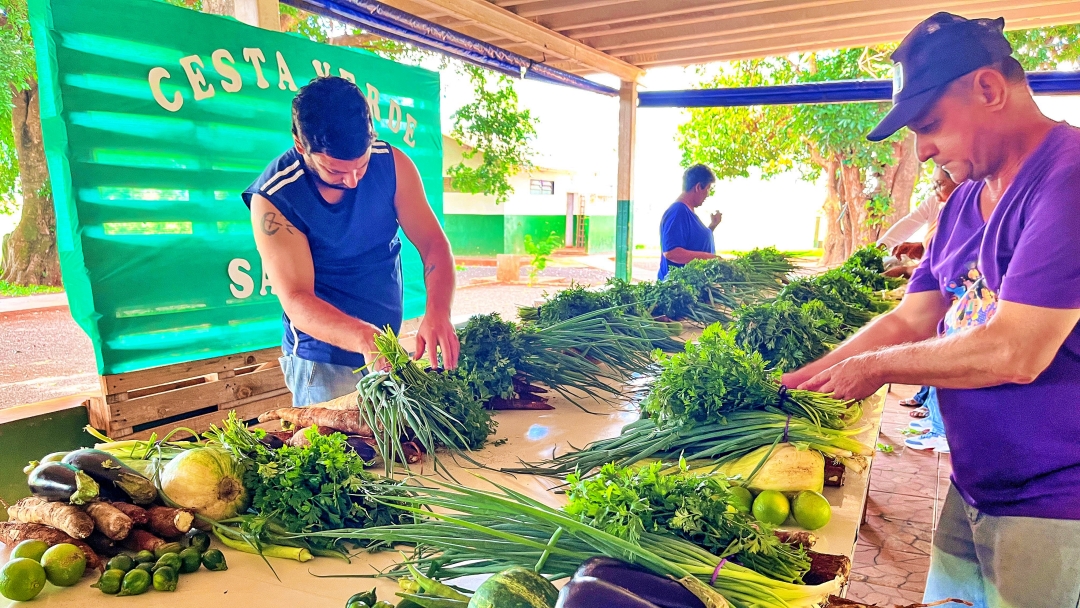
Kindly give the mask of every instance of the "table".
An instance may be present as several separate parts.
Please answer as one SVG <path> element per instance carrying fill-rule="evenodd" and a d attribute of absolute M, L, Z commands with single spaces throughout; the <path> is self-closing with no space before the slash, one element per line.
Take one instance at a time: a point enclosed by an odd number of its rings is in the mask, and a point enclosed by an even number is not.
<path fill-rule="evenodd" d="M 305 563 L 277 559 L 271 560 L 276 576 L 260 557 L 234 551 L 221 546 L 230 568 L 223 572 L 200 571 L 182 576 L 177 591 L 170 595 L 150 590 L 146 595 L 129 598 L 109 597 L 90 587 L 97 577 L 88 575 L 75 587 L 63 589 L 48 585 L 31 605 L 46 608 L 100 608 L 122 606 L 164 606 L 166 602 L 210 608 L 287 608 L 310 607 L 344 608 L 347 597 L 377 586 L 381 598 L 394 601 L 397 584 L 387 579 L 341 578 L 317 578 L 311 575 L 370 575 L 401 557 L 394 551 L 361 555 L 350 563 L 322 557 Z M 556 396 L 551 399 L 554 411 L 503 411 L 495 413 L 499 426 L 492 440 L 509 439 L 501 446 L 490 446 L 476 454 L 477 460 L 493 468 L 516 466 L 519 460 L 538 461 L 551 456 L 553 448 L 562 453 L 569 443 L 580 448 L 592 440 L 616 436 L 623 425 L 637 419 L 637 412 L 625 404 L 615 406 L 593 401 L 586 404 L 591 414 Z M 814 550 L 852 557 L 867 498 L 870 466 L 861 472 L 847 471 L 845 486 L 825 488 L 824 494 L 834 508 L 831 523 L 816 532 L 820 539 Z M 443 457 L 448 470 L 461 483 L 482 488 L 484 483 L 474 473 L 557 507 L 565 500 L 549 490 L 561 482 L 536 476 L 513 476 L 493 471 L 464 468 Z M 863 423 L 869 428 L 855 438 L 872 447 L 876 445 L 884 402 L 884 389 L 864 403 Z M 0 598 L 0 608 L 23 606 Z M 8 548 L 0 549 L 0 563 L 7 561 Z"/>

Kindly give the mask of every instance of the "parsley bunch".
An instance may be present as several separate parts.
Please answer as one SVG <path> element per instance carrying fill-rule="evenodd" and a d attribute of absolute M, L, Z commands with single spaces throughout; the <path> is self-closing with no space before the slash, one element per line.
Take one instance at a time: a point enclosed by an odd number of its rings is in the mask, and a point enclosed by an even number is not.
<path fill-rule="evenodd" d="M 794 370 L 822 356 L 843 337 L 840 327 L 842 319 L 817 300 L 800 305 L 787 300 L 773 300 L 764 303 L 740 308 L 736 311 L 733 326 L 735 342 L 746 351 L 760 353 L 767 364 L 781 370 Z"/>
<path fill-rule="evenodd" d="M 727 481 L 719 476 L 690 473 L 683 462 L 675 474 L 658 462 L 639 468 L 621 468 L 611 464 L 604 465 L 598 474 L 584 479 L 575 474 L 567 477 L 569 502 L 563 510 L 581 521 L 625 540 L 637 543 L 645 532 L 679 537 L 704 548 L 718 557 L 727 558 L 777 580 L 801 584 L 802 576 L 810 569 L 810 559 L 802 548 L 785 544 L 776 537 L 772 526 L 757 521 L 733 506 Z"/>

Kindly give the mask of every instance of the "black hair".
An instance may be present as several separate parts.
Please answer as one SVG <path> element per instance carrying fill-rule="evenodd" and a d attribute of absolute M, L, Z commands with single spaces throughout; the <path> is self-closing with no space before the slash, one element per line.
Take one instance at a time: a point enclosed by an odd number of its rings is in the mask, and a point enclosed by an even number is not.
<path fill-rule="evenodd" d="M 707 187 L 712 185 L 716 180 L 715 174 L 710 168 L 703 164 L 698 164 L 690 167 L 683 173 L 683 192 L 689 192 L 699 185 Z"/>
<path fill-rule="evenodd" d="M 1002 74 L 1008 82 L 1015 83 L 1026 81 L 1026 74 L 1022 66 L 1017 59 L 1011 56 L 1007 56 L 993 64 L 991 67 Z"/>
<path fill-rule="evenodd" d="M 329 76 L 317 78 L 301 88 L 292 103 L 292 131 L 308 153 L 322 153 L 340 160 L 351 160 L 364 156 L 375 137 L 370 108 L 366 99 L 358 87 L 351 81 L 338 77 Z"/>

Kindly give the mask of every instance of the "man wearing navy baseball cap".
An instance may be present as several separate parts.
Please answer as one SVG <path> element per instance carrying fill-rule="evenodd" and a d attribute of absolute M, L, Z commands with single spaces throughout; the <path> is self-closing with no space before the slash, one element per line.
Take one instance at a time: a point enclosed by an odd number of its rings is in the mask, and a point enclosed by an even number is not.
<path fill-rule="evenodd" d="M 924 601 L 963 598 L 979 606 L 1021 608 L 1071 608 L 1080 605 L 1080 226 L 1080 129 L 1046 118 L 1037 107 L 1021 66 L 1011 55 L 1002 19 L 968 19 L 940 12 L 916 26 L 893 54 L 895 72 L 892 110 L 867 137 L 876 142 L 907 126 L 914 133 L 919 160 L 932 160 L 959 183 L 940 217 L 938 230 L 900 305 L 821 359 L 783 377 L 786 385 L 829 393 L 841 398 L 864 398 L 887 383 L 936 386 L 951 450 L 952 482 L 936 530 Z"/>

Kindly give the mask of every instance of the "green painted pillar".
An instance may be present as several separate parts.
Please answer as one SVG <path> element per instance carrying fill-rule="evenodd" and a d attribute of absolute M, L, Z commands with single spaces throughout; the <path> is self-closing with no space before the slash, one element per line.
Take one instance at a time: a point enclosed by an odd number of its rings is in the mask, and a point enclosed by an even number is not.
<path fill-rule="evenodd" d="M 629 281 L 631 277 L 633 250 L 632 236 L 633 232 L 633 202 L 629 200 L 618 200 L 615 226 L 616 278 Z"/>
<path fill-rule="evenodd" d="M 616 278 L 629 281 L 632 276 L 633 233 L 632 229 L 633 203 L 633 176 L 637 97 L 636 82 L 622 81 L 620 91 L 617 192 L 617 210 L 615 228 L 616 262 Z"/>

